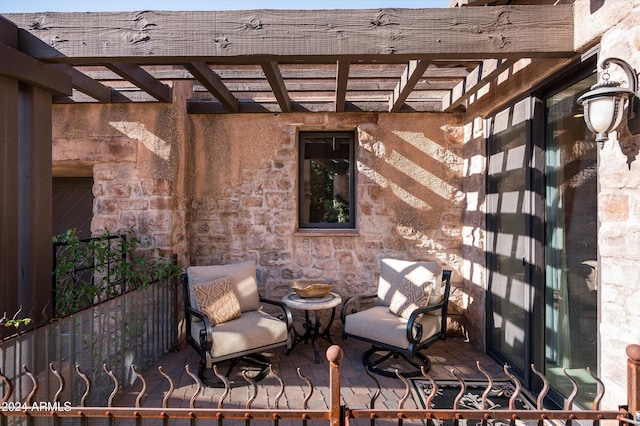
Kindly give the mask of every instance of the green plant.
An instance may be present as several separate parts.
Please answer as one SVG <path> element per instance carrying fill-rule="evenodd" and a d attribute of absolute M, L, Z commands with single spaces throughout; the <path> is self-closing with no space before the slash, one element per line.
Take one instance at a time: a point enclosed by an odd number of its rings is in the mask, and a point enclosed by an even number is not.
<path fill-rule="evenodd" d="M 56 261 L 54 270 L 55 282 L 54 292 L 55 296 L 55 316 L 62 317 L 132 290 L 144 287 L 153 282 L 164 279 L 178 277 L 182 271 L 182 267 L 158 249 L 141 250 L 139 239 L 131 236 L 132 230 L 126 235 L 113 235 L 108 229 L 99 237 L 83 240 L 78 238 L 76 229 L 70 229 L 53 238 L 56 255 Z"/>
<path fill-rule="evenodd" d="M 27 326 L 31 323 L 31 319 L 27 317 L 25 318 L 17 318 L 19 314 L 22 310 L 22 305 L 18 310 L 12 318 L 8 318 L 6 311 L 0 319 L 0 325 L 6 327 L 13 327 L 17 329 L 21 326 Z"/>

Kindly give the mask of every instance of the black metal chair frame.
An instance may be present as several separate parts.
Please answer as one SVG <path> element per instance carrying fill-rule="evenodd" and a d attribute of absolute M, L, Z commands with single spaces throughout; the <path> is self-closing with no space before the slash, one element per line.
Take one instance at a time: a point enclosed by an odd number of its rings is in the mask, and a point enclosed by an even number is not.
<path fill-rule="evenodd" d="M 374 373 L 389 377 L 396 377 L 396 370 L 384 369 L 383 364 L 386 360 L 401 358 L 412 366 L 413 370 L 399 373 L 406 377 L 414 377 L 422 375 L 422 368 L 426 373 L 431 367 L 429 358 L 421 352 L 440 340 L 446 340 L 448 304 L 452 271 L 444 269 L 442 279 L 445 283 L 444 295 L 441 303 L 417 309 L 412 312 L 406 326 L 406 336 L 409 343 L 407 348 L 398 347 L 355 335 L 349 334 L 343 329 L 343 339 L 350 337 L 371 343 L 372 347 L 363 353 L 362 362 L 367 368 Z M 422 325 L 417 321 L 422 315 L 442 309 L 440 331 L 421 342 L 423 335 Z M 358 312 L 354 305 L 368 302 L 373 303 L 378 298 L 377 294 L 369 294 L 365 295 L 356 295 L 348 298 L 344 303 L 341 310 L 341 319 L 344 326 L 347 315 Z"/>
<path fill-rule="evenodd" d="M 202 383 L 210 387 L 225 387 L 224 381 L 214 377 L 208 377 L 205 373 L 207 361 L 207 353 L 212 349 L 212 344 L 207 337 L 211 331 L 212 327 L 208 317 L 190 304 L 188 274 L 182 274 L 183 294 L 185 309 L 186 337 L 187 343 L 193 347 L 200 357 L 198 376 Z M 264 348 L 256 348 L 254 352 L 243 354 L 225 361 L 227 365 L 223 375 L 231 387 L 243 386 L 249 383 L 244 380 L 229 380 L 234 369 L 246 370 L 251 371 L 250 379 L 257 382 L 266 377 L 269 373 L 271 362 L 268 358 L 260 353 Z M 287 324 L 287 331 L 290 335 L 293 322 L 292 314 L 289 308 L 282 302 L 269 299 L 260 296 L 260 302 L 281 308 L 283 313 L 277 317 Z M 191 317 L 195 317 L 202 321 L 204 326 L 199 335 L 199 341 L 193 338 L 191 331 Z"/>

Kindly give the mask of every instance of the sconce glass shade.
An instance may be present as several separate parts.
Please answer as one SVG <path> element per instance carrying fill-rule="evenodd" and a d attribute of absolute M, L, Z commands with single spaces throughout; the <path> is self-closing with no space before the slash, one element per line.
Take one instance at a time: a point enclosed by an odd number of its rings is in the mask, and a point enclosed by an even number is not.
<path fill-rule="evenodd" d="M 609 58 L 603 62 L 602 68 L 606 71 L 604 79 L 591 87 L 590 89 L 577 99 L 577 103 L 583 106 L 585 123 L 591 132 L 596 133 L 596 142 L 605 142 L 608 138 L 608 133 L 616 129 L 621 123 L 625 115 L 625 102 L 628 100 L 634 100 L 637 87 L 637 79 L 633 68 L 627 63 L 617 58 Z M 620 87 L 621 83 L 617 81 L 609 81 L 609 75 L 607 69 L 610 63 L 616 64 L 622 68 L 627 75 L 629 88 Z"/>
<path fill-rule="evenodd" d="M 618 127 L 623 119 L 625 102 L 629 97 L 634 95 L 634 92 L 628 89 L 618 87 L 620 83 L 614 82 L 617 86 L 613 86 L 609 82 L 605 87 L 601 84 L 597 84 L 591 87 L 591 90 L 582 95 L 577 101 L 579 104 L 583 105 L 585 122 L 590 131 L 596 134 L 596 141 L 603 142 L 608 139 L 608 133 L 612 131 Z"/>

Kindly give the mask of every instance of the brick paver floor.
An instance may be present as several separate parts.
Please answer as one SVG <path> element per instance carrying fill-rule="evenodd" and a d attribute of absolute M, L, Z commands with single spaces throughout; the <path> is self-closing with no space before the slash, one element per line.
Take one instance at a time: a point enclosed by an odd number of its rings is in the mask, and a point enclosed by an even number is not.
<path fill-rule="evenodd" d="M 309 386 L 297 373 L 297 369 L 313 383 L 313 392 L 308 401 L 307 409 L 327 409 L 329 402 L 329 364 L 325 353 L 330 344 L 322 341 L 320 346 L 321 362 L 316 365 L 312 344 L 300 344 L 287 356 L 285 348 L 278 348 L 265 354 L 272 360 L 274 370 L 282 379 L 285 385 L 285 393 L 279 401 L 279 408 L 302 409 L 304 400 L 309 394 Z M 197 372 L 199 359 L 194 349 L 183 343 L 178 351 L 167 353 L 157 365 L 142 373 L 147 383 L 147 388 L 142 407 L 160 407 L 164 396 L 169 387 L 168 381 L 159 374 L 158 365 L 175 381 L 175 390 L 169 401 L 169 406 L 187 408 L 197 388 L 192 378 L 186 373 L 185 366 L 189 365 L 192 372 Z M 476 361 L 495 378 L 506 378 L 501 366 L 462 338 L 455 337 L 436 343 L 426 351 L 432 362 L 431 375 L 436 379 L 452 379 L 451 370 L 463 378 L 483 378 L 476 368 Z M 333 336 L 333 342 L 342 348 L 344 355 L 341 365 L 341 403 L 350 408 L 365 408 L 369 406 L 370 399 L 376 389 L 376 384 L 366 373 L 361 361 L 361 355 L 370 345 L 351 339 L 343 340 L 338 336 Z M 406 391 L 405 383 L 401 379 L 376 376 L 383 391 L 376 402 L 376 408 L 396 408 Z M 275 377 L 269 376 L 258 384 L 256 399 L 252 403 L 252 408 L 274 408 L 276 396 L 281 386 Z M 234 387 L 224 402 L 224 408 L 244 408 L 253 391 L 251 386 Z M 205 387 L 197 397 L 194 405 L 198 408 L 217 407 L 223 389 Z M 132 406 L 142 386 L 139 379 L 118 395 L 115 406 Z M 417 408 L 416 401 L 410 396 L 403 406 L 408 409 Z"/>

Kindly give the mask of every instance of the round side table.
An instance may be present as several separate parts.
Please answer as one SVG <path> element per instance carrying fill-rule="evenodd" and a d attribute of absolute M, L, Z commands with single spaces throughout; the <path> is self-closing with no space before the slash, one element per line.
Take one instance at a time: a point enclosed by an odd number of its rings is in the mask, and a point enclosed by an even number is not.
<path fill-rule="evenodd" d="M 304 333 L 299 333 L 294 324 L 293 328 L 294 334 L 294 340 L 291 347 L 287 352 L 287 356 L 300 342 L 308 343 L 310 340 L 313 345 L 316 363 L 320 363 L 319 345 L 318 342 L 321 337 L 331 344 L 330 330 L 335 317 L 335 308 L 343 301 L 338 294 L 331 292 L 326 296 L 318 298 L 303 298 L 292 292 L 284 296 L 282 300 L 289 308 L 293 309 L 304 310 L 305 316 L 305 320 L 302 325 L 304 329 Z M 331 308 L 331 315 L 328 323 L 325 328 L 321 331 L 321 325 L 319 317 L 319 311 Z M 310 316 L 310 311 L 314 311 L 314 317 L 312 322 Z"/>

